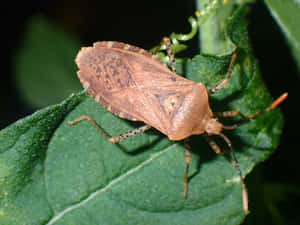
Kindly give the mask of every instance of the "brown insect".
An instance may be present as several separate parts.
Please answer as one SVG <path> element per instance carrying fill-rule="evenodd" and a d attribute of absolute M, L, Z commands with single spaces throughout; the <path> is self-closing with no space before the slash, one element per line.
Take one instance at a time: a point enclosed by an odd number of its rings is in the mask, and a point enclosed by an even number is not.
<path fill-rule="evenodd" d="M 114 114 L 120 117 L 128 120 L 144 122 L 146 125 L 129 132 L 113 137 L 109 137 L 96 123 L 90 116 L 83 116 L 69 123 L 70 126 L 83 120 L 88 120 L 109 141 L 114 143 L 147 130 L 153 127 L 167 136 L 170 140 L 177 141 L 185 139 L 193 135 L 198 135 L 206 133 L 208 141 L 214 151 L 218 154 L 223 152 L 213 140 L 208 137 L 211 135 L 220 135 L 232 150 L 231 142 L 222 132 L 223 129 L 234 129 L 238 125 L 228 126 L 222 125 L 212 111 L 209 104 L 209 95 L 215 93 L 226 85 L 231 75 L 234 63 L 237 55 L 237 51 L 233 54 L 226 78 L 209 91 L 206 88 L 201 82 L 197 83 L 186 79 L 176 74 L 175 61 L 169 38 L 164 38 L 162 43 L 166 45 L 168 54 L 172 65 L 172 71 L 154 55 L 143 49 L 130 45 L 118 42 L 107 41 L 99 42 L 94 43 L 93 47 L 82 48 L 77 56 L 76 61 L 79 68 L 78 76 L 86 91 L 102 106 Z M 184 177 L 184 199 L 187 195 L 188 187 L 188 173 L 190 161 L 190 156 L 189 145 L 186 143 L 186 152 L 185 157 L 186 165 L 186 169 Z M 243 188 L 243 206 L 246 212 L 248 208 L 247 192 L 239 165 L 234 154 L 234 164 L 238 169 Z M 287 97 L 286 92 L 272 104 L 272 105 L 262 112 L 266 112 L 274 108 Z M 227 111 L 218 115 L 227 117 L 236 115 L 240 112 L 234 111 Z M 256 114 L 246 118 L 249 120 L 262 113 Z"/>

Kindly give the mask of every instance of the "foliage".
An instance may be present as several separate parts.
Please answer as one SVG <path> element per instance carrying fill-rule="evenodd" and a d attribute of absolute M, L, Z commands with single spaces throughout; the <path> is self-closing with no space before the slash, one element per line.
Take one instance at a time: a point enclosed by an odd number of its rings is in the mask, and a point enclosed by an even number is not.
<path fill-rule="evenodd" d="M 59 29 L 45 18 L 41 16 L 35 16 L 29 21 L 24 40 L 15 60 L 16 68 L 16 74 L 15 81 L 23 99 L 29 105 L 35 108 L 44 107 L 48 105 L 58 103 L 68 96 L 71 92 L 76 92 L 80 90 L 80 85 L 75 76 L 76 68 L 74 61 L 77 52 L 80 47 L 80 44 L 63 31 Z"/>
<path fill-rule="evenodd" d="M 116 117 L 101 107 L 92 99 L 82 92 L 71 96 L 61 103 L 41 110 L 11 125 L 0 132 L 0 224 L 48 224 L 200 224 L 240 224 L 246 215 L 242 208 L 241 187 L 237 172 L 227 157 L 215 155 L 199 135 L 191 138 L 192 157 L 188 198 L 182 199 L 184 168 L 184 145 L 180 142 L 171 142 L 164 136 L 153 130 L 116 144 L 109 143 L 86 121 L 71 127 L 66 122 L 88 113 L 112 136 L 131 129 L 138 125 Z M 246 26 L 246 8 L 238 8 L 228 21 L 226 27 L 227 37 L 232 44 L 240 46 L 239 58 L 234 70 L 234 74 L 228 85 L 212 98 L 212 106 L 215 111 L 235 109 L 240 111 L 245 115 L 249 115 L 268 106 L 272 101 L 260 78 L 256 62 L 249 47 Z M 234 144 L 244 176 L 250 172 L 257 163 L 266 159 L 277 146 L 282 126 L 282 116 L 277 109 L 266 114 L 228 134 Z M 201 81 L 209 88 L 225 77 L 229 65 L 231 54 L 220 56 L 200 54 L 192 58 L 178 60 L 179 73 L 194 81 Z"/>

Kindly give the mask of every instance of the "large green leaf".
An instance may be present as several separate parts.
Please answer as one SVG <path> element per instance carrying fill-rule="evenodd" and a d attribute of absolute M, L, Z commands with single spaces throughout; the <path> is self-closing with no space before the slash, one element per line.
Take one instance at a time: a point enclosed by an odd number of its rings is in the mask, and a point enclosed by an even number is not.
<path fill-rule="evenodd" d="M 35 113 L 34 114 L 16 122 L 0 132 L 0 224 L 43 224 L 53 213 L 47 198 L 47 186 L 45 176 L 45 162 L 50 141 L 57 128 L 62 122 L 65 117 L 83 98 L 83 94 L 72 95 L 72 96 L 60 104 L 48 107 Z"/>
<path fill-rule="evenodd" d="M 287 38 L 291 46 L 291 49 L 295 57 L 295 58 L 299 68 L 300 66 L 300 31 L 299 27 L 300 15 L 300 4 L 299 0 L 288 0 L 284 1 L 280 0 L 265 0 L 265 2 L 269 9 L 273 17 L 277 22 L 283 32 Z M 270 38 L 272 38 L 271 35 Z"/>
<path fill-rule="evenodd" d="M 71 225 L 128 224 L 179 224 L 232 225 L 240 224 L 246 215 L 242 206 L 242 189 L 237 171 L 226 157 L 215 155 L 200 135 L 191 138 L 192 156 L 188 198 L 183 200 L 183 179 L 185 167 L 184 154 L 184 145 L 180 142 L 172 142 L 154 129 L 116 144 L 109 143 L 86 121 L 70 127 L 66 122 L 83 115 L 90 115 L 112 136 L 132 129 L 139 125 L 116 117 L 101 107 L 91 97 L 86 97 L 76 108 L 66 115 L 81 99 L 83 95 L 74 95 L 60 105 L 47 108 L 4 129 L 0 134 L 1 159 L 0 164 L 0 224 L 18 225 L 23 224 Z M 270 104 L 271 99 L 259 77 L 257 65 L 248 48 L 245 24 L 245 9 L 239 9 L 227 25 L 227 32 L 233 42 L 241 46 L 238 60 L 233 76 L 228 85 L 212 98 L 212 106 L 215 111 L 234 109 L 240 110 L 243 114 L 248 115 Z M 254 165 L 267 158 L 277 145 L 282 125 L 282 117 L 277 109 L 266 114 L 228 134 L 234 144 L 244 175 L 250 172 Z M 211 87 L 224 77 L 230 61 L 230 56 L 219 57 L 208 55 L 197 55 L 192 59 L 178 61 L 179 72 L 196 81 L 201 81 Z"/>
<path fill-rule="evenodd" d="M 15 62 L 16 68 L 15 81 L 21 96 L 27 104 L 33 107 L 44 107 L 48 105 L 58 103 L 67 97 L 70 93 L 80 91 L 80 84 L 74 75 L 76 71 L 76 66 L 74 60 L 80 46 L 79 42 L 75 40 L 44 17 L 40 16 L 33 16 L 28 23 L 23 43 L 17 53 L 17 56 Z"/>

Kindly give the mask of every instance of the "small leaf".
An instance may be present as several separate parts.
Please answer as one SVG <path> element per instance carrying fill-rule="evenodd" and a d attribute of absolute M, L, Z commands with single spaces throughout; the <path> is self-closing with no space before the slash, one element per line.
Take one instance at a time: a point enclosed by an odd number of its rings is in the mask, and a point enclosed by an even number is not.
<path fill-rule="evenodd" d="M 120 119 L 97 104 L 91 97 L 87 97 L 74 109 L 72 108 L 83 99 L 82 95 L 75 95 L 59 105 L 47 108 L 3 130 L 0 134 L 0 147 L 1 151 L 0 172 L 0 223 L 5 225 L 34 224 L 59 225 L 76 224 L 107 224 L 111 225 L 122 224 L 143 224 L 152 225 L 173 224 L 236 225 L 241 223 L 245 216 L 242 205 L 242 189 L 237 171 L 226 157 L 214 154 L 200 136 L 190 137 L 192 154 L 188 198 L 183 200 L 183 178 L 185 169 L 184 146 L 181 142 L 172 142 L 154 129 L 116 144 L 110 143 L 102 136 L 86 121 L 70 126 L 66 123 L 83 115 L 91 115 L 109 135 L 116 135 L 132 129 L 140 124 Z M 269 105 L 272 101 L 259 76 L 255 59 L 250 54 L 248 44 L 238 32 L 244 32 L 245 12 L 243 8 L 236 11 L 229 23 L 227 32 L 237 45 L 243 43 L 233 75 L 228 85 L 212 98 L 212 107 L 215 111 L 234 109 L 240 110 L 243 114 L 248 115 Z M 228 134 L 234 144 L 244 176 L 250 172 L 254 165 L 268 157 L 277 145 L 282 126 L 282 117 L 279 110 L 273 110 Z M 180 73 L 196 81 L 201 81 L 209 87 L 213 86 L 226 75 L 231 55 L 221 57 L 206 55 L 198 55 L 190 60 L 185 59 L 178 62 Z M 33 124 L 32 120 L 40 122 Z"/>
<path fill-rule="evenodd" d="M 80 44 L 45 18 L 40 16 L 35 16 L 29 21 L 25 35 L 23 44 L 19 50 L 16 59 L 16 83 L 21 95 L 25 102 L 33 107 L 43 107 L 52 104 L 58 103 L 69 95 L 69 93 L 80 91 L 80 84 L 74 75 L 77 69 L 75 64 L 74 59 L 80 46 Z"/>
<path fill-rule="evenodd" d="M 287 38 L 292 48 L 291 49 L 293 53 L 299 68 L 300 68 L 300 32 L 299 28 L 300 14 L 300 4 L 298 0 L 291 0 L 287 1 L 277 0 L 265 0 L 265 2 L 269 9 L 273 17 L 277 22 L 284 34 Z M 270 38 L 272 38 L 271 35 Z"/>

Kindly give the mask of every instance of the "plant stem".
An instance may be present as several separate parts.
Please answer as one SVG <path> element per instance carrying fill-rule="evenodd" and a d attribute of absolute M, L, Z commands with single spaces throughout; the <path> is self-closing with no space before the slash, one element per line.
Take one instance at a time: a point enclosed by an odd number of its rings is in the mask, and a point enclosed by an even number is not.
<path fill-rule="evenodd" d="M 218 8 L 208 15 L 204 22 L 200 27 L 199 36 L 199 45 L 202 53 L 212 54 L 217 55 L 222 55 L 232 50 L 232 45 L 226 37 L 224 32 L 227 19 L 231 16 L 234 9 L 235 0 L 229 0 L 225 3 L 222 3 L 218 0 L 196 0 L 197 10 L 200 12 L 204 12 L 210 10 L 213 6 Z M 219 4 L 223 4 L 220 7 L 215 6 Z"/>

